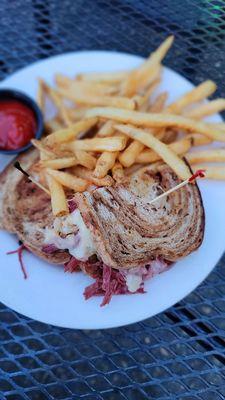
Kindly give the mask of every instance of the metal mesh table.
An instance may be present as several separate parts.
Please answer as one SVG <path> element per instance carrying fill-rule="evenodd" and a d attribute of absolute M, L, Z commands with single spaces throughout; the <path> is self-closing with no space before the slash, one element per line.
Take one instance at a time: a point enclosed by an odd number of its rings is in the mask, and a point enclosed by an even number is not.
<path fill-rule="evenodd" d="M 87 400 L 101 399 L 112 400 L 172 399 L 187 400 L 195 399 L 214 400 L 225 398 L 225 319 L 225 274 L 223 258 L 209 277 L 197 290 L 180 303 L 158 316 L 142 322 L 122 328 L 103 331 L 77 331 L 52 327 L 26 318 L 0 305 L 0 399 L 14 400 L 75 399 L 81 398 Z M 145 56 L 158 45 L 169 34 L 175 34 L 176 40 L 173 50 L 167 57 L 166 64 L 197 84 L 207 77 L 215 79 L 219 86 L 219 95 L 225 95 L 224 73 L 225 33 L 225 4 L 223 0 L 159 0 L 75 0 L 54 1 L 48 0 L 0 1 L 1 32 L 0 37 L 0 74 L 1 78 L 36 60 L 67 51 L 86 49 L 105 49 L 123 51 Z"/>

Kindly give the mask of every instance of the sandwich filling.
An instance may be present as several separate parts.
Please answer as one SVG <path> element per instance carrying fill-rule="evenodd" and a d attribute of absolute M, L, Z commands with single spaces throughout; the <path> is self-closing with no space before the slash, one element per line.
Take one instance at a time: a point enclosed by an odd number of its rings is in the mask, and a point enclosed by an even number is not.
<path fill-rule="evenodd" d="M 102 305 L 108 304 L 113 294 L 144 293 L 144 280 L 151 278 L 155 275 L 164 271 L 168 268 L 168 264 L 159 258 L 151 261 L 145 266 L 127 269 L 114 269 L 109 266 L 105 265 L 102 261 L 97 258 L 95 245 L 90 231 L 85 224 L 78 208 L 74 208 L 68 216 L 59 217 L 55 218 L 52 228 L 46 228 L 45 233 L 45 238 L 43 250 L 48 253 L 52 253 L 59 250 L 68 250 L 72 257 L 70 261 L 65 266 L 65 270 L 71 272 L 75 272 L 81 269 L 96 280 L 95 282 L 87 287 L 84 292 L 85 299 L 98 295 L 104 295 Z"/>

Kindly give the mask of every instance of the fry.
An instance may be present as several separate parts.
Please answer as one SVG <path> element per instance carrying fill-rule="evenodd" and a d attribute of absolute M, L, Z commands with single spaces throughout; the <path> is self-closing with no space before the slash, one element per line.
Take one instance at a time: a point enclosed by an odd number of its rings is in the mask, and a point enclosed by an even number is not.
<path fill-rule="evenodd" d="M 90 73 L 78 74 L 77 77 L 78 80 L 81 80 L 93 82 L 119 83 L 126 78 L 129 71 L 122 71 L 120 72 L 111 72 L 101 73 L 103 72 Z"/>
<path fill-rule="evenodd" d="M 196 119 L 200 119 L 205 117 L 222 111 L 225 110 L 225 99 L 221 98 L 221 99 L 212 100 L 212 101 L 195 107 L 195 108 L 186 112 L 185 113 L 184 115 L 188 117 Z"/>
<path fill-rule="evenodd" d="M 131 111 L 113 108 L 106 108 L 94 108 L 86 112 L 86 118 L 97 117 L 116 120 L 124 123 L 128 123 L 140 126 L 156 128 L 157 127 L 170 127 L 170 126 L 189 131 L 193 131 L 204 134 L 213 140 L 225 142 L 225 133 L 221 130 L 216 128 L 211 124 L 205 123 L 181 116 L 169 114 L 149 113 L 143 113 L 136 111 Z"/>
<path fill-rule="evenodd" d="M 46 177 L 51 196 L 51 201 L 52 211 L 54 216 L 61 216 L 69 213 L 68 205 L 67 202 L 65 194 L 62 186 L 59 182 L 55 180 L 53 176 L 49 175 L 46 172 Z"/>
<path fill-rule="evenodd" d="M 186 158 L 189 163 L 192 164 L 208 162 L 224 162 L 225 160 L 225 149 L 215 149 L 217 148 L 214 149 L 198 151 L 191 153 L 186 154 L 185 158 Z"/>
<path fill-rule="evenodd" d="M 126 146 L 127 138 L 123 137 L 119 137 L 113 136 L 115 137 L 105 138 L 97 138 L 78 140 L 73 141 L 71 144 L 68 144 L 68 149 L 73 149 L 73 151 L 81 150 L 88 151 L 98 151 L 96 152 L 108 151 L 112 152 L 119 151 L 123 150 Z"/>
<path fill-rule="evenodd" d="M 79 150 L 81 151 L 76 151 L 74 152 L 77 159 L 77 164 L 81 165 L 91 170 L 95 168 L 96 162 L 97 161 L 96 158 L 89 153 L 85 151 L 83 151 Z"/>
<path fill-rule="evenodd" d="M 105 137 L 110 136 L 112 135 L 114 131 L 114 128 L 115 122 L 110 120 L 108 121 L 106 121 L 99 130 L 97 134 L 98 137 Z"/>
<path fill-rule="evenodd" d="M 60 130 L 63 128 L 63 124 L 61 123 L 60 122 L 57 118 L 54 118 L 50 120 L 45 123 L 45 126 L 47 130 L 51 133 L 55 131 Z"/>
<path fill-rule="evenodd" d="M 138 110 L 142 111 L 146 111 L 149 105 L 149 101 L 150 97 L 153 93 L 159 84 L 160 82 L 160 75 L 158 78 L 154 80 L 152 84 L 148 87 L 145 92 L 141 99 L 141 100 L 138 101 Z"/>
<path fill-rule="evenodd" d="M 211 80 L 207 80 L 190 91 L 171 104 L 167 107 L 166 112 L 175 113 L 179 113 L 187 106 L 192 103 L 198 102 L 206 98 L 212 94 L 213 93 L 214 93 L 217 87 L 215 83 Z"/>
<path fill-rule="evenodd" d="M 120 154 L 119 159 L 120 163 L 125 167 L 129 167 L 133 164 L 134 164 L 137 157 L 145 147 L 144 144 L 143 144 L 136 140 L 135 140 L 130 143 L 130 145 Z"/>
<path fill-rule="evenodd" d="M 191 145 L 191 137 L 190 139 L 186 138 L 184 138 L 172 143 L 168 145 L 169 148 L 177 154 L 180 155 L 180 154 L 184 154 L 190 149 Z M 148 150 L 146 149 L 141 152 L 137 157 L 135 161 L 135 163 L 151 163 L 160 160 L 160 156 L 152 150 Z"/>
<path fill-rule="evenodd" d="M 168 97 L 168 93 L 166 92 L 162 92 L 164 93 L 159 94 L 156 98 L 153 104 L 151 105 L 150 106 L 149 111 L 152 113 L 157 113 L 162 111 L 164 107 Z"/>
<path fill-rule="evenodd" d="M 98 159 L 96 164 L 95 169 L 93 173 L 93 176 L 97 178 L 104 178 L 107 174 L 110 169 L 114 166 L 116 158 L 117 158 L 118 152 L 103 152 Z"/>
<path fill-rule="evenodd" d="M 90 106 L 108 106 L 127 109 L 132 110 L 134 110 L 136 105 L 135 101 L 126 97 L 116 96 L 104 96 L 88 94 L 81 92 L 83 91 L 70 92 L 67 90 L 59 88 L 57 91 L 61 96 L 74 102 L 78 104 L 86 104 Z"/>
<path fill-rule="evenodd" d="M 64 105 L 62 100 L 57 92 L 49 86 L 42 80 L 41 81 L 42 85 L 44 89 L 48 95 L 50 97 L 57 108 L 60 115 L 64 123 L 68 126 L 71 124 L 71 121 L 67 113 L 67 111 L 65 105 Z"/>
<path fill-rule="evenodd" d="M 83 167 L 75 166 L 73 169 L 74 174 L 79 177 L 85 179 L 91 183 L 92 183 L 97 186 L 112 186 L 114 183 L 114 181 L 112 177 L 108 175 L 107 175 L 103 178 L 95 178 L 91 172 L 87 169 Z"/>
<path fill-rule="evenodd" d="M 117 183 L 121 183 L 124 179 L 125 178 L 124 171 L 123 167 L 122 166 L 119 162 L 116 162 L 112 168 L 112 174 L 113 178 Z"/>
<path fill-rule="evenodd" d="M 78 164 L 77 158 L 73 157 L 69 157 L 67 158 L 61 158 L 48 160 L 44 160 L 39 163 L 40 167 L 44 168 L 57 169 L 55 170 L 67 168 L 74 166 Z"/>
<path fill-rule="evenodd" d="M 161 142 L 150 133 L 140 129 L 135 128 L 131 126 L 121 125 L 116 125 L 116 129 L 126 134 L 130 137 L 139 141 L 156 152 L 164 161 L 167 164 L 173 169 L 180 178 L 184 180 L 189 178 L 191 176 L 190 171 L 188 167 L 183 160 L 181 160 L 165 143 Z"/>
<path fill-rule="evenodd" d="M 40 108 L 43 113 L 45 112 L 45 97 L 44 88 L 42 82 L 44 82 L 40 79 L 38 79 L 38 87 L 37 98 L 37 102 Z"/>
<path fill-rule="evenodd" d="M 205 178 L 216 180 L 225 180 L 225 166 L 207 166 L 204 164 L 197 164 L 192 167 L 193 171 L 195 172 L 200 169 L 204 169 L 205 171 Z"/>
<path fill-rule="evenodd" d="M 127 78 L 124 82 L 122 88 L 122 94 L 124 95 L 131 96 L 135 94 L 141 87 L 146 85 L 146 83 L 154 80 L 157 68 L 159 68 L 159 65 L 173 43 L 174 37 L 170 36 L 159 46 L 157 50 L 150 54 L 149 58 L 137 69 L 133 71 L 129 74 Z"/>
<path fill-rule="evenodd" d="M 85 114 L 89 108 L 90 107 L 79 107 L 75 108 L 67 108 L 67 113 L 72 121 L 78 121 L 82 119 L 85 115 Z"/>
<path fill-rule="evenodd" d="M 114 94 L 118 92 L 118 87 L 101 83 L 95 82 L 80 81 L 74 80 L 62 75 L 58 74 L 55 77 L 56 82 L 58 86 L 58 87 L 63 88 L 69 90 L 69 92 L 73 93 L 74 92 L 81 91 L 86 94 L 110 95 Z"/>
<path fill-rule="evenodd" d="M 205 145 L 211 143 L 212 140 L 205 136 L 201 134 L 197 133 L 191 133 L 193 134 L 189 134 L 188 133 L 187 138 L 191 138 L 192 142 L 192 146 L 198 146 Z"/>
<path fill-rule="evenodd" d="M 77 192 L 81 192 L 85 191 L 88 185 L 88 182 L 85 180 L 81 178 L 76 177 L 68 173 L 60 171 L 53 170 L 48 168 L 49 169 L 46 169 L 47 174 L 54 178 L 54 179 L 62 185 L 68 188 L 72 189 Z"/>
<path fill-rule="evenodd" d="M 31 142 L 34 146 L 35 147 L 41 152 L 46 155 L 47 158 L 48 156 L 48 159 L 54 159 L 56 158 L 56 154 L 55 153 L 44 146 L 42 141 L 34 139 L 32 139 Z"/>
<path fill-rule="evenodd" d="M 61 129 L 55 132 L 54 132 L 46 137 L 45 142 L 47 144 L 50 146 L 54 146 L 56 144 L 69 142 L 77 137 L 82 133 L 86 132 L 96 124 L 98 120 L 97 118 L 91 118 L 89 119 L 83 120 L 75 124 L 70 126 L 69 128 Z"/>

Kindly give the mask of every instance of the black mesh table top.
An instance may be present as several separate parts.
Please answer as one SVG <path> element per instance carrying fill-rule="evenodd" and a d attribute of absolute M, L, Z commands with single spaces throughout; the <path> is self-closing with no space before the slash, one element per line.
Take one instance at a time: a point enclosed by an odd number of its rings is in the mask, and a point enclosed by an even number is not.
<path fill-rule="evenodd" d="M 170 399 L 189 400 L 193 399 L 216 400 L 225 399 L 225 270 L 223 257 L 214 270 L 202 285 L 182 301 L 162 314 L 140 323 L 117 329 L 89 331 L 82 331 L 57 328 L 34 321 L 20 315 L 0 304 L 0 400 L 95 399 L 115 400 Z M 1 0 L 0 5 L 1 30 L 0 35 L 0 77 L 4 78 L 15 71 L 37 60 L 68 51 L 101 49 L 121 51 L 144 56 L 159 45 L 166 36 L 173 33 L 177 39 L 166 60 L 166 64 L 196 84 L 207 78 L 215 79 L 219 88 L 218 95 L 225 96 L 225 60 L 225 2 L 221 0 L 101 0 Z"/>

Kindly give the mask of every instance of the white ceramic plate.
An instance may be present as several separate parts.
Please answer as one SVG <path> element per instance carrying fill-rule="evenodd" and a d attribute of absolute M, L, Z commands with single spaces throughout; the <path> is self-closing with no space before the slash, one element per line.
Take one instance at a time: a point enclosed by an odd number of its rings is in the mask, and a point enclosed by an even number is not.
<path fill-rule="evenodd" d="M 83 289 L 91 283 L 91 279 L 81 273 L 73 274 L 64 273 L 62 267 L 50 265 L 27 253 L 24 257 L 29 279 L 23 279 L 16 255 L 7 256 L 6 252 L 15 249 L 18 243 L 16 237 L 0 230 L 0 301 L 11 308 L 31 318 L 58 326 L 83 329 L 92 329 L 116 327 L 136 322 L 158 314 L 182 299 L 200 284 L 212 270 L 221 256 L 225 248 L 225 237 L 224 233 L 225 219 L 225 184 L 218 182 L 200 181 L 200 186 L 206 213 L 206 226 L 204 242 L 199 250 L 176 264 L 172 269 L 146 282 L 147 293 L 143 295 L 114 296 L 110 304 L 104 307 L 99 307 L 101 299 L 95 298 L 85 301 L 83 297 Z M 50 58 L 36 63 L 15 73 L 0 84 L 0 87 L 18 88 L 34 98 L 37 90 L 37 77 L 43 77 L 48 83 L 53 83 L 54 73 L 63 73 L 70 76 L 83 71 L 113 71 L 132 68 L 139 65 L 141 58 L 131 55 L 113 52 L 95 51 L 71 53 Z M 170 95 L 169 102 L 193 87 L 187 80 L 169 69 L 165 68 L 160 90 L 168 90 Z M 0 162 L 1 170 L 10 161 L 8 157 L 0 155 Z M 210 119 L 216 122 L 221 121 L 221 117 L 217 116 Z"/>

